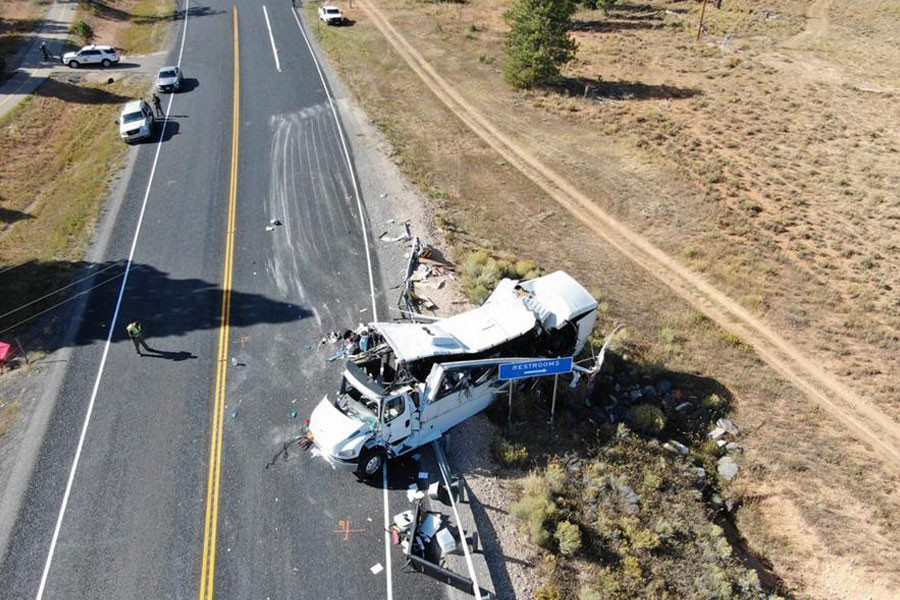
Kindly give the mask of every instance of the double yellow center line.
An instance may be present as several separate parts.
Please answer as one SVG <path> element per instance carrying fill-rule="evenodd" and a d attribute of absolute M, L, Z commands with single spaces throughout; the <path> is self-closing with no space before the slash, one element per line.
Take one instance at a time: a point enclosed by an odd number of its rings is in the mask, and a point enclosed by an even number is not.
<path fill-rule="evenodd" d="M 222 456 L 222 445 L 228 359 L 230 319 L 232 295 L 232 281 L 238 174 L 240 87 L 238 16 L 237 7 L 233 7 L 234 74 L 232 154 L 225 255 L 223 278 L 222 305 L 214 398 L 213 417 L 210 443 L 209 466 L 201 571 L 200 600 L 212 600 L 214 587 L 219 493 Z"/>

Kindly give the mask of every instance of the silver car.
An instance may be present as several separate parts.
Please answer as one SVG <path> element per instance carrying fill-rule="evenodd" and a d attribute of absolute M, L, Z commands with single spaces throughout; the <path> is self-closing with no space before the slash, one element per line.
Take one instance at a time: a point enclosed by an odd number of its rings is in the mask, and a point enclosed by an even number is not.
<path fill-rule="evenodd" d="M 183 75 L 179 66 L 167 66 L 160 69 L 157 77 L 156 86 L 159 92 L 176 92 L 180 90 L 183 82 Z"/>

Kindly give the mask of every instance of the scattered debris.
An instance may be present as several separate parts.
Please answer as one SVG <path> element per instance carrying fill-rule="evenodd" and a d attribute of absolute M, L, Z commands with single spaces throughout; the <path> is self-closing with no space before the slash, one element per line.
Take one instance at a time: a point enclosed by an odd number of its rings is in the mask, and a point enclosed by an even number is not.
<path fill-rule="evenodd" d="M 708 433 L 708 438 L 711 440 L 717 440 L 723 436 L 726 432 L 724 428 L 720 427 L 716 427 Z"/>
<path fill-rule="evenodd" d="M 669 440 L 662 445 L 667 450 L 675 452 L 682 456 L 687 455 L 689 451 L 688 447 L 681 443 L 675 440 Z"/>
<path fill-rule="evenodd" d="M 267 232 L 271 232 L 275 230 L 275 227 L 271 225 L 267 226 L 266 225 L 265 229 Z"/>
<path fill-rule="evenodd" d="M 273 219 L 270 221 L 270 225 L 273 226 L 281 226 L 282 224 L 283 223 L 279 220 L 277 219 Z"/>
<path fill-rule="evenodd" d="M 378 238 L 382 241 L 387 243 L 391 243 L 403 241 L 409 241 L 413 239 L 410 229 L 410 225 L 408 221 L 403 224 L 405 229 L 404 233 L 397 236 L 390 236 L 385 232 Z"/>
<path fill-rule="evenodd" d="M 471 595 L 476 595 L 475 585 L 473 581 L 442 566 L 446 555 L 457 551 L 461 544 L 465 544 L 474 550 L 478 536 L 464 537 L 461 541 L 460 536 L 439 513 L 423 511 L 421 501 L 417 501 L 414 510 L 395 516 L 391 531 L 392 538 L 400 545 L 407 560 L 407 565 L 418 571 Z M 478 595 L 485 600 L 493 600 L 494 594 L 478 587 Z"/>
<path fill-rule="evenodd" d="M 719 418 L 716 423 L 717 427 L 721 428 L 726 432 L 734 436 L 738 435 L 739 431 L 732 421 L 728 419 L 724 418 Z"/>
<path fill-rule="evenodd" d="M 282 457 L 286 462 L 289 458 L 289 448 L 296 442 L 301 449 L 308 449 L 309 444 L 304 446 L 304 442 L 307 441 L 308 437 L 307 431 L 304 429 L 302 433 L 283 443 L 281 448 L 273 457 L 271 461 L 265 465 L 265 469 L 274 466 L 278 459 Z"/>
<path fill-rule="evenodd" d="M 720 458 L 717 463 L 718 467 L 717 467 L 719 475 L 725 480 L 730 481 L 737 475 L 739 468 L 732 457 L 727 455 Z"/>
<path fill-rule="evenodd" d="M 371 567 L 370 570 L 373 574 L 377 575 L 378 574 L 383 570 L 383 565 L 382 567 L 381 563 L 377 563 Z"/>

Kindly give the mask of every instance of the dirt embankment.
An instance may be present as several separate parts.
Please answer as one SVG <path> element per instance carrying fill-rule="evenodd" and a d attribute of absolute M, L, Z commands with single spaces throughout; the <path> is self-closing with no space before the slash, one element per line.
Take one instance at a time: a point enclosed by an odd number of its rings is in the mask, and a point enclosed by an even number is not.
<path fill-rule="evenodd" d="M 736 417 L 749 426 L 745 474 L 733 490 L 751 500 L 737 518 L 750 542 L 773 561 L 792 587 L 823 598 L 863 590 L 882 598 L 900 583 L 890 574 L 900 499 L 881 483 L 896 480 L 900 443 L 892 362 L 898 344 L 896 296 L 891 283 L 899 273 L 891 195 L 899 175 L 890 158 L 900 147 L 898 135 L 885 126 L 885 117 L 896 113 L 897 55 L 882 15 L 898 9 L 889 3 L 773 1 L 765 9 L 737 0 L 708 13 L 704 40 L 693 43 L 696 13 L 683 2 L 624 3 L 608 15 L 587 12 L 577 15 L 578 56 L 561 91 L 520 94 L 509 91 L 499 78 L 506 2 L 484 0 L 460 6 L 365 4 L 350 43 L 378 48 L 364 73 L 343 56 L 338 60 L 371 113 L 393 135 L 399 162 L 441 200 L 441 218 L 455 238 L 569 268 L 602 287 L 611 318 L 630 321 L 629 334 L 648 348 L 648 356 L 671 367 L 706 372 L 726 384 L 738 397 Z M 676 352 L 660 343 L 660 330 L 674 330 L 681 341 Z M 778 513 L 795 515 L 787 528 Z M 701 313 L 720 326 L 709 328 Z"/>

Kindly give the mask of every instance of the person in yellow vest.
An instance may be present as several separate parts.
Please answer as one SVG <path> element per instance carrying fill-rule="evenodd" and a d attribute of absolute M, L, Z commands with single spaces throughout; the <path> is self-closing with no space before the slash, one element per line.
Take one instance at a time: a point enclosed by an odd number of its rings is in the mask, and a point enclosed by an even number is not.
<path fill-rule="evenodd" d="M 140 356 L 144 356 L 140 349 L 142 347 L 149 352 L 155 352 L 147 344 L 144 339 L 142 324 L 138 321 L 133 321 L 127 325 L 126 330 L 135 347 L 136 352 Z"/>

